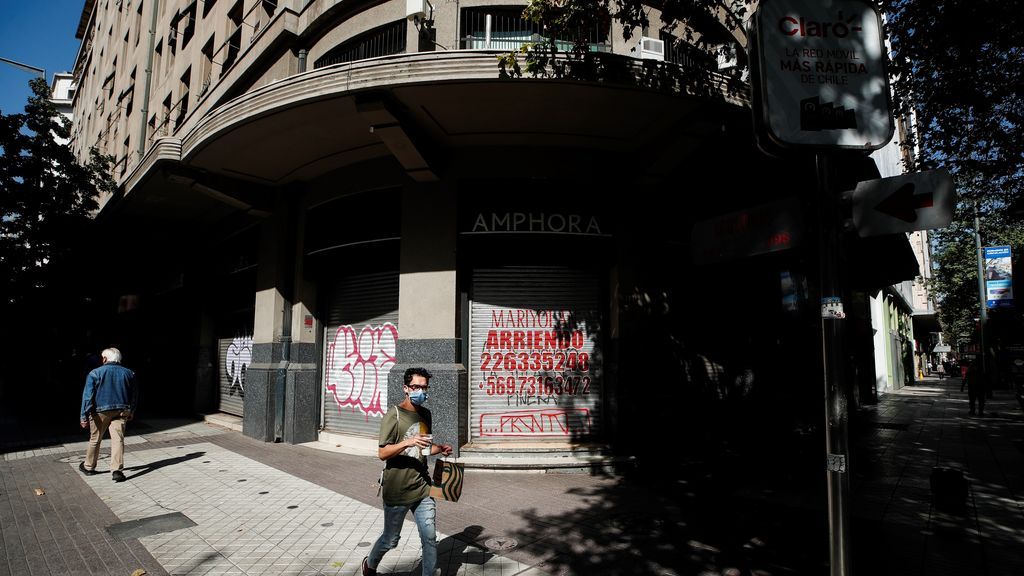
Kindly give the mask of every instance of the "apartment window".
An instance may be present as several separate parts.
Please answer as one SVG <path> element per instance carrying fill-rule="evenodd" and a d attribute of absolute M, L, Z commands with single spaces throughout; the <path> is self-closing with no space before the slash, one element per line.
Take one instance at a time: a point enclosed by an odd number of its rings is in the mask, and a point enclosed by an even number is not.
<path fill-rule="evenodd" d="M 134 27 L 136 31 L 135 44 L 137 47 L 142 35 L 142 24 L 143 2 L 140 1 L 135 16 L 135 22 Z"/>
<path fill-rule="evenodd" d="M 403 19 L 374 29 L 357 36 L 339 45 L 314 62 L 314 68 L 319 68 L 330 65 L 395 54 L 404 53 L 406 48 L 406 39 L 407 21 Z"/>
<path fill-rule="evenodd" d="M 153 113 L 150 117 L 147 123 L 146 139 L 148 143 L 153 140 L 156 133 L 157 115 Z"/>
<path fill-rule="evenodd" d="M 135 85 L 136 69 L 133 69 L 129 78 L 129 86 L 122 95 L 125 100 L 124 109 L 126 118 L 130 119 L 133 108 L 133 104 Z"/>
<path fill-rule="evenodd" d="M 181 38 L 181 47 L 184 49 L 188 44 L 193 36 L 195 31 L 196 13 L 196 2 L 194 1 L 187 9 L 183 18 L 185 20 Z"/>
<path fill-rule="evenodd" d="M 103 82 L 101 90 L 101 94 L 99 98 L 100 103 L 101 103 L 112 96 L 113 87 L 114 81 L 114 73 L 112 72 Z"/>
<path fill-rule="evenodd" d="M 102 134 L 102 141 L 101 143 L 104 153 L 110 153 L 110 145 L 109 138 L 111 134 L 114 119 L 112 114 L 108 113 Z"/>
<path fill-rule="evenodd" d="M 155 55 L 154 59 L 152 72 L 155 77 L 160 77 L 160 73 L 161 69 L 163 53 L 163 40 L 161 39 L 157 44 L 155 48 Z"/>
<path fill-rule="evenodd" d="M 134 82 L 120 96 L 119 108 L 123 108 L 126 118 L 129 118 L 133 110 L 133 104 Z"/>
<path fill-rule="evenodd" d="M 199 91 L 199 97 L 202 98 L 209 88 L 212 82 L 212 71 L 214 47 L 214 36 L 211 35 L 208 41 L 204 46 L 202 50 L 201 74 L 200 78 L 201 83 L 201 87 Z"/>
<path fill-rule="evenodd" d="M 178 101 L 178 108 L 174 123 L 174 128 L 177 129 L 187 116 L 189 104 L 191 75 L 191 66 L 185 72 L 180 79 L 180 85 L 179 89 L 181 95 Z"/>
<path fill-rule="evenodd" d="M 121 62 L 127 62 L 128 58 L 127 52 L 128 50 L 130 34 L 130 31 L 125 34 L 123 40 L 121 54 Z"/>
<path fill-rule="evenodd" d="M 242 36 L 242 32 L 243 10 L 242 1 L 238 0 L 228 12 L 227 31 L 227 39 L 225 42 L 226 51 L 224 60 L 221 64 L 221 69 L 220 73 L 222 77 L 236 60 L 240 51 Z"/>
<path fill-rule="evenodd" d="M 259 34 L 259 33 L 271 19 L 277 7 L 277 2 L 269 0 L 260 0 L 259 5 L 262 8 L 256 14 L 253 33 L 254 37 Z"/>
<path fill-rule="evenodd" d="M 129 152 L 130 146 L 130 135 L 124 139 L 123 144 L 123 149 L 122 162 L 120 170 L 122 177 L 126 171 Z"/>
<path fill-rule="evenodd" d="M 170 121 L 172 106 L 172 95 L 169 93 L 162 103 L 162 119 L 157 129 L 157 134 L 162 136 L 167 134 L 167 127 Z"/>

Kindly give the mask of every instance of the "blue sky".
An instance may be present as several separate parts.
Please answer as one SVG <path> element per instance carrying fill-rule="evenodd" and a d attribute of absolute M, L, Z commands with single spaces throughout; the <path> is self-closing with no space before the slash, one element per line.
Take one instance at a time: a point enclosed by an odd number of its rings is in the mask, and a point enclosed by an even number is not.
<path fill-rule="evenodd" d="M 48 85 L 52 80 L 53 72 L 70 72 L 80 44 L 75 35 L 85 0 L 0 0 L 0 57 L 46 70 Z M 35 76 L 30 72 L 22 70 L 0 61 L 0 112 L 6 114 L 22 112 L 30 92 L 27 82 Z"/>

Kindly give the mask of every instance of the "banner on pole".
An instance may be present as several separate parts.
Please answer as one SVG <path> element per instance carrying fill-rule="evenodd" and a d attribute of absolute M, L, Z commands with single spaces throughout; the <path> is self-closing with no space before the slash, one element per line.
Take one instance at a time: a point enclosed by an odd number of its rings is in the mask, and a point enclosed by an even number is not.
<path fill-rule="evenodd" d="M 1013 307 L 1011 246 L 1006 246 L 984 247 L 984 257 L 985 265 L 984 269 L 985 281 L 987 308 Z"/>

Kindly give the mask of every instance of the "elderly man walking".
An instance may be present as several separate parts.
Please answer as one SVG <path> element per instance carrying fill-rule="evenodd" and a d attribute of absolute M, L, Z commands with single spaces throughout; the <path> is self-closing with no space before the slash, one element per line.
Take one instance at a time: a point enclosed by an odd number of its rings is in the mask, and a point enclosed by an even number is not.
<path fill-rule="evenodd" d="M 133 371 L 121 365 L 121 352 L 115 348 L 108 348 L 101 352 L 102 365 L 90 372 L 86 379 L 81 408 L 80 427 L 90 429 L 90 438 L 85 461 L 80 464 L 79 470 L 87 475 L 97 474 L 96 467 L 100 445 L 105 433 L 109 430 L 111 441 L 111 468 L 113 482 L 121 482 L 126 479 L 123 470 L 124 434 L 125 422 L 131 419 L 136 408 L 138 392 Z"/>

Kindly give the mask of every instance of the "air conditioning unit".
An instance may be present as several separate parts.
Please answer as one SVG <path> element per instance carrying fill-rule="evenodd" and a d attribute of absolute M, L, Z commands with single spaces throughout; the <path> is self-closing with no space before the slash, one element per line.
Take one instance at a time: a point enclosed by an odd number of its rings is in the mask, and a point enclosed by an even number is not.
<path fill-rule="evenodd" d="M 427 0 L 406 0 L 406 17 L 410 20 L 416 19 L 423 20 L 427 14 L 428 8 L 428 4 Z"/>
<path fill-rule="evenodd" d="M 641 59 L 648 59 L 664 61 L 665 57 L 665 42 L 659 39 L 642 36 L 638 48 L 639 54 Z"/>

